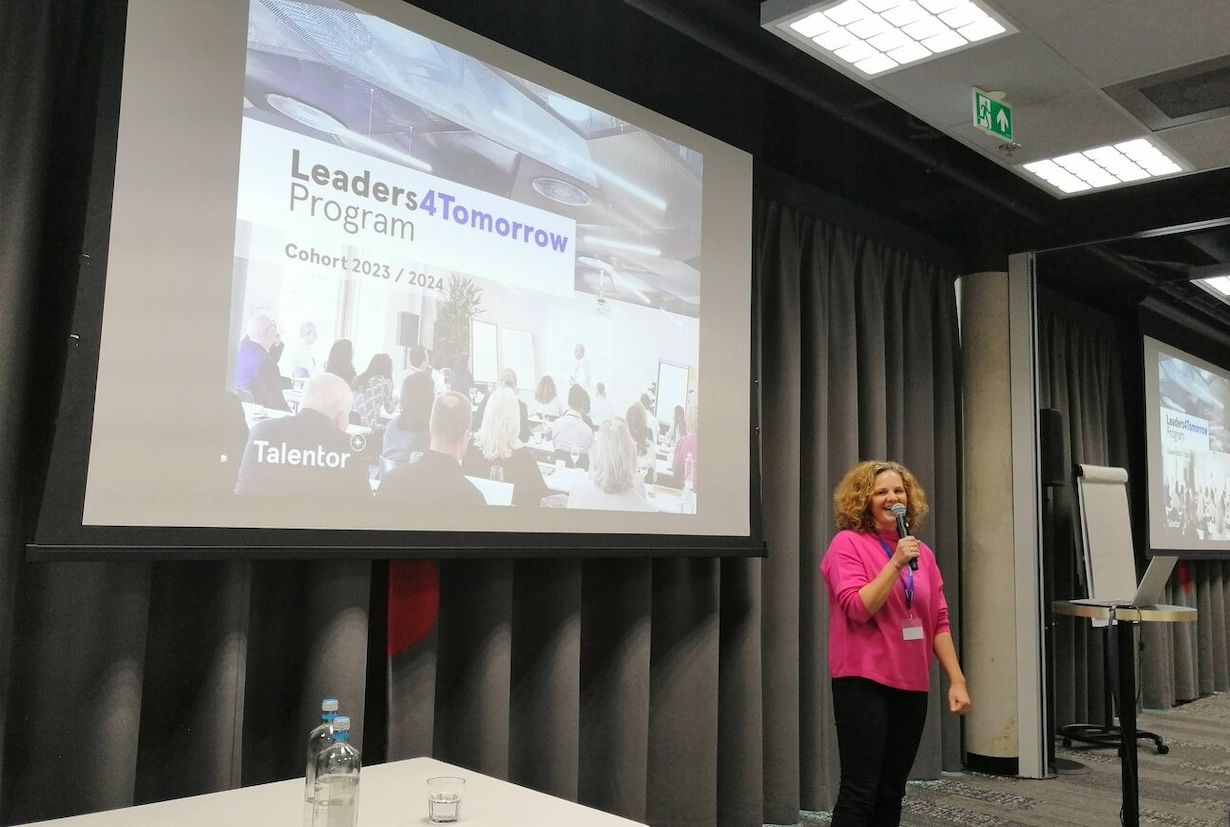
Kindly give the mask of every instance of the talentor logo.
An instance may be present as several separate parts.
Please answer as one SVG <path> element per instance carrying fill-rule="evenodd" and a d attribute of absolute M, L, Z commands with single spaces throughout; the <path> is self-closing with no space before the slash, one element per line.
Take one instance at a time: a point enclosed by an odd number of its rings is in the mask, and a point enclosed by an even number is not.
<path fill-rule="evenodd" d="M 254 440 L 253 445 L 256 450 L 257 461 L 262 464 L 298 466 L 302 467 L 345 468 L 351 454 L 327 450 L 322 446 L 318 446 L 314 449 L 289 448 L 284 441 L 275 446 L 266 440 Z"/>

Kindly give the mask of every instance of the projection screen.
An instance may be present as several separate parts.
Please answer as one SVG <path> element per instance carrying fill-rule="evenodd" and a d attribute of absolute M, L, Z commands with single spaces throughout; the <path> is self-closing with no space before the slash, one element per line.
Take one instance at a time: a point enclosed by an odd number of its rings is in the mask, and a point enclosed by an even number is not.
<path fill-rule="evenodd" d="M 112 188 L 94 186 L 89 210 L 109 229 L 88 255 L 105 265 L 105 292 L 83 280 L 61 408 L 35 548 L 432 548 L 464 552 L 482 547 L 727 549 L 758 553 L 751 336 L 751 158 L 734 147 L 401 2 L 130 0 Z M 656 399 L 662 363 L 675 366 L 669 406 Z M 91 336 L 91 313 L 102 319 L 98 337 Z"/>
<path fill-rule="evenodd" d="M 1149 540 L 1152 552 L 1206 553 L 1223 558 L 1230 549 L 1230 410 L 1230 372 L 1150 337 L 1143 337 L 1146 434 L 1148 457 Z"/>

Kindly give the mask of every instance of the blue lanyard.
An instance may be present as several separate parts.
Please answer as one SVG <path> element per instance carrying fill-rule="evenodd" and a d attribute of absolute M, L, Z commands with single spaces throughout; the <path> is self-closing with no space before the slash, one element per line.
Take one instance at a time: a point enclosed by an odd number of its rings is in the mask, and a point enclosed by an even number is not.
<path fill-rule="evenodd" d="M 912 611 L 912 601 L 915 588 L 915 583 L 913 570 L 906 566 L 907 578 L 903 586 L 905 593 L 905 602 L 907 611 Z M 890 561 L 892 560 L 893 552 L 882 538 L 877 535 L 877 539 Z"/>

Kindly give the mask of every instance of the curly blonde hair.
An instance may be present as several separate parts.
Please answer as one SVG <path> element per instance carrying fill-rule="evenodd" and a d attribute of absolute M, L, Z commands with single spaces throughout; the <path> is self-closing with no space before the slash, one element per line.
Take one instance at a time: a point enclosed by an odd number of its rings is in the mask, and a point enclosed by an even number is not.
<path fill-rule="evenodd" d="M 846 473 L 834 492 L 833 499 L 837 529 L 867 532 L 874 531 L 875 524 L 870 511 L 871 498 L 875 487 L 875 478 L 883 472 L 893 472 L 901 476 L 907 497 L 907 521 L 912 532 L 916 532 L 924 517 L 929 511 L 924 490 L 912 473 L 902 465 L 891 461 L 873 460 L 858 463 Z"/>

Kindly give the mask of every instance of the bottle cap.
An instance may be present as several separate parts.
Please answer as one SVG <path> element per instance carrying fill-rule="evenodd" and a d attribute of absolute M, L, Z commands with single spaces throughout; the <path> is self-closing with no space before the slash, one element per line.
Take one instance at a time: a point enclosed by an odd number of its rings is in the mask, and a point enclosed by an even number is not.
<path fill-rule="evenodd" d="M 322 700 L 321 706 L 321 710 L 325 712 L 336 712 L 339 707 L 338 700 L 335 698 L 326 698 Z"/>
<path fill-rule="evenodd" d="M 349 731 L 351 724 L 351 717 L 339 715 L 333 720 L 332 727 L 335 732 L 340 731 Z"/>

